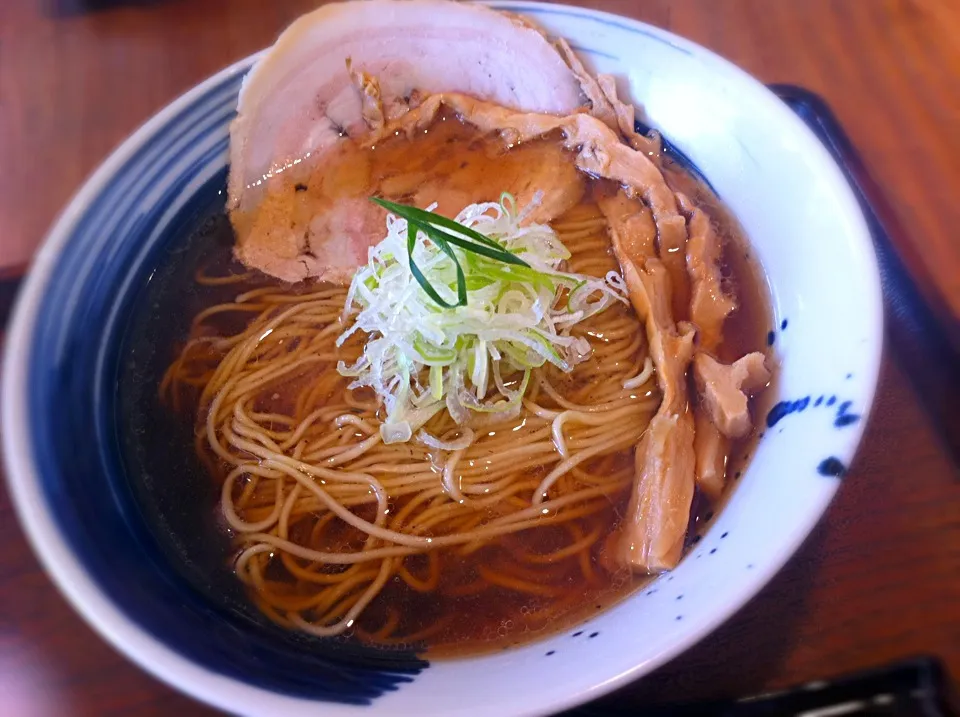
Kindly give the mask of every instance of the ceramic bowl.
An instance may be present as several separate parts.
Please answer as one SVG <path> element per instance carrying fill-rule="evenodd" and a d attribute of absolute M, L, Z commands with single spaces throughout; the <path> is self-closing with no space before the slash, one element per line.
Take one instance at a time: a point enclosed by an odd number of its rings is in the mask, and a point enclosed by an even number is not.
<path fill-rule="evenodd" d="M 231 712 L 262 715 L 544 715 L 597 697 L 651 671 L 698 641 L 748 601 L 796 550 L 825 510 L 855 452 L 876 388 L 882 336 L 881 301 L 876 260 L 864 218 L 838 167 L 808 128 L 764 86 L 709 51 L 667 32 L 617 16 L 564 6 L 509 2 L 496 6 L 526 14 L 556 34 L 567 37 L 593 70 L 618 74 L 648 121 L 696 164 L 743 225 L 770 284 L 776 319 L 769 336 L 781 365 L 774 406 L 750 465 L 736 483 L 728 504 L 676 570 L 610 609 L 561 634 L 491 656 L 429 663 L 412 653 L 383 653 L 335 645 L 314 648 L 252 628 L 240 618 L 209 603 L 171 566 L 143 521 L 119 450 L 116 387 L 120 345 L 133 303 L 163 253 L 173 248 L 200 207 L 222 199 L 229 130 L 241 79 L 255 58 L 239 62 L 196 87 L 150 120 L 107 159 L 66 208 L 38 253 L 22 291 L 7 339 L 3 384 L 3 433 L 9 485 L 19 516 L 41 561 L 73 605 L 101 635 L 143 668 L 190 695 Z"/>

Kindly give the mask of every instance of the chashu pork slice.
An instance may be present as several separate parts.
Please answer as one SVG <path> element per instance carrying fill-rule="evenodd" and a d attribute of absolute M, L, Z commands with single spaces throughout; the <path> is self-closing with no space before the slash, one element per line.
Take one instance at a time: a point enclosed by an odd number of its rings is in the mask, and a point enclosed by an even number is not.
<path fill-rule="evenodd" d="M 370 107 L 354 83 L 357 72 L 378 79 L 380 96 L 388 118 L 404 111 L 410 99 L 439 92 L 461 92 L 515 110 L 561 115 L 574 113 L 583 102 L 580 83 L 573 71 L 542 33 L 528 23 L 479 5 L 442 0 L 364 0 L 327 5 L 296 20 L 254 66 L 243 82 L 238 105 L 238 115 L 231 128 L 228 209 L 251 209 L 274 177 L 295 162 L 321 155 L 345 136 L 367 132 Z"/>
<path fill-rule="evenodd" d="M 547 223 L 577 203 L 583 191 L 583 175 L 611 179 L 648 205 L 662 254 L 661 262 L 669 275 L 663 283 L 668 298 L 677 296 L 677 268 L 686 287 L 682 254 L 672 250 L 686 244 L 686 224 L 672 192 L 652 157 L 626 143 L 618 129 L 613 129 L 601 119 L 584 111 L 565 115 L 518 111 L 462 93 L 438 93 L 423 97 L 419 105 L 364 135 L 366 143 L 378 145 L 380 153 L 397 136 L 413 140 L 442 120 L 446 111 L 485 137 L 495 139 L 504 153 L 503 161 L 508 165 L 543 139 L 544 157 L 526 164 L 533 169 L 516 172 L 496 170 L 487 177 L 496 181 L 496 191 L 480 197 L 473 191 L 458 191 L 456 180 L 444 181 L 430 190 L 429 177 L 415 178 L 414 184 L 426 190 L 413 195 L 421 206 L 436 200 L 444 205 L 444 196 L 494 201 L 502 189 L 514 193 L 522 208 L 531 198 L 531 189 L 544 192 L 530 219 Z M 300 195 L 288 181 L 286 194 L 272 187 L 255 211 L 232 210 L 231 217 L 237 236 L 235 255 L 245 264 L 287 281 L 313 278 L 346 283 L 378 236 L 369 230 L 376 226 L 375 207 L 362 208 L 361 202 L 306 211 L 301 221 L 286 207 L 311 199 L 318 185 L 331 184 L 326 176 L 319 182 L 313 177 Z M 388 189 L 385 184 L 360 182 L 360 186 L 395 199 L 410 193 Z M 351 215 L 335 225 L 343 231 L 331 231 L 329 222 L 313 220 L 328 212 Z M 320 169 L 327 176 L 337 149 L 331 149 Z M 441 160 L 432 163 L 433 172 L 439 172 Z M 558 157 L 564 151 L 570 154 L 569 160 Z M 452 213 L 457 201 L 445 208 Z M 365 217 L 354 216 L 356 211 L 364 212 Z"/>
<path fill-rule="evenodd" d="M 348 285 L 357 269 L 368 261 L 369 249 L 381 241 L 385 235 L 386 211 L 369 200 L 371 195 L 408 203 L 423 209 L 435 204 L 435 212 L 453 218 L 468 204 L 499 201 L 502 192 L 510 193 L 531 222 L 548 222 L 578 203 L 585 188 L 584 176 L 577 169 L 569 152 L 557 141 L 533 141 L 503 152 L 496 136 L 480 139 L 473 129 L 453 117 L 430 124 L 429 137 L 417 132 L 411 140 L 390 134 L 376 151 L 367 151 L 350 141 L 326 155 L 323 162 L 307 174 L 269 190 L 253 212 L 234 211 L 231 217 L 236 233 L 235 256 L 245 264 L 285 281 L 295 282 L 309 278 Z"/>

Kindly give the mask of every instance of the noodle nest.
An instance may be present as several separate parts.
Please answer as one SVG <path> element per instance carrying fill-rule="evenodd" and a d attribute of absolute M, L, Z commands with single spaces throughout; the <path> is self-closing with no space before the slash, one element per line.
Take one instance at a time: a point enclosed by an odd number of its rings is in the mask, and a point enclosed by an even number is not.
<path fill-rule="evenodd" d="M 566 375 L 550 365 L 534 370 L 519 419 L 458 427 L 444 410 L 425 426 L 431 434 L 465 447 L 446 452 L 415 442 L 384 445 L 379 432 L 381 409 L 369 389 L 352 390 L 336 369 L 338 361 L 354 361 L 362 350 L 362 335 L 336 349 L 347 288 L 320 284 L 292 289 L 262 284 L 249 290 L 250 275 L 197 277 L 200 284 L 244 287 L 244 294 L 198 313 L 188 342 L 163 379 L 160 396 L 175 409 L 196 412 L 196 450 L 221 485 L 220 508 L 236 542 L 235 570 L 262 611 L 279 624 L 322 637 L 352 632 L 383 645 L 425 641 L 442 633 L 449 615 L 410 633 L 396 608 L 378 611 L 379 624 L 369 625 L 360 617 L 392 581 L 401 581 L 409 591 L 453 598 L 497 590 L 537 597 L 541 623 L 573 607 L 570 598 L 551 581 L 573 569 L 594 583 L 604 540 L 611 532 L 610 506 L 624 504 L 633 476 L 632 453 L 659 402 L 641 326 L 631 308 L 617 304 L 574 329 L 590 341 L 593 356 Z M 594 205 L 580 205 L 552 225 L 571 253 L 570 270 L 599 277 L 616 268 L 604 219 Z M 518 535 L 552 528 L 562 530 L 565 543 L 547 552 L 512 548 L 511 559 L 479 563 L 468 582 L 451 585 L 443 580 L 443 561 L 462 561 L 486 547 Z M 246 325 L 232 336 L 214 328 L 239 316 Z"/>

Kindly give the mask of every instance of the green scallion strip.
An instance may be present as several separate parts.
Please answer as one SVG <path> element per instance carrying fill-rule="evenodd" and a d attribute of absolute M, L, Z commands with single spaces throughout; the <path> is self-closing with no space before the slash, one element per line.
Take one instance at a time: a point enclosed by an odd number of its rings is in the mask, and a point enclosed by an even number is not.
<path fill-rule="evenodd" d="M 470 252 L 505 263 L 528 267 L 527 263 L 514 254 L 499 246 L 495 249 L 469 241 L 431 226 L 424 226 L 423 230 L 431 240 L 438 242 L 446 242 Z"/>
<path fill-rule="evenodd" d="M 410 270 L 415 279 L 428 296 L 444 309 L 467 305 L 467 281 L 459 260 L 452 248 L 454 246 L 471 253 L 506 264 L 529 268 L 529 264 L 493 240 L 472 229 L 438 214 L 371 196 L 372 201 L 392 213 L 406 220 L 408 224 L 407 243 Z M 415 262 L 413 256 L 418 232 L 422 232 L 453 261 L 457 276 L 457 302 L 453 304 L 444 300 L 430 283 Z"/>
<path fill-rule="evenodd" d="M 457 232 L 463 236 L 491 247 L 503 251 L 503 247 L 495 241 L 473 229 L 438 214 L 407 205 L 402 204 L 379 198 L 373 197 L 372 200 L 389 211 L 411 222 L 423 225 L 440 227 Z"/>
<path fill-rule="evenodd" d="M 407 247 L 409 256 L 409 264 L 412 275 L 427 294 L 432 300 L 444 308 L 453 308 L 461 304 L 453 304 L 449 303 L 440 296 L 426 278 L 414 260 L 413 255 L 414 250 L 418 233 L 417 228 L 414 224 L 410 223 L 408 227 Z"/>

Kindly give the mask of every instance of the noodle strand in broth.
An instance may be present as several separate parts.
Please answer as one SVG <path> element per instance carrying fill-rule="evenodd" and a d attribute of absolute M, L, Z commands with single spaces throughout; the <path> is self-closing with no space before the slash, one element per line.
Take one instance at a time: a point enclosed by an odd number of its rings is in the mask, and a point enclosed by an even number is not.
<path fill-rule="evenodd" d="M 577 325 L 573 333 L 588 338 L 593 355 L 567 375 L 549 364 L 534 370 L 518 417 L 462 428 L 443 410 L 425 425 L 430 434 L 459 447 L 447 452 L 416 442 L 383 444 L 378 429 L 383 411 L 369 389 L 350 389 L 336 363 L 355 361 L 364 347 L 358 335 L 337 349 L 347 289 L 321 284 L 291 290 L 273 286 L 250 287 L 252 276 L 240 274 L 222 277 L 198 276 L 200 284 L 243 287 L 236 299 L 208 308 L 196 316 L 189 341 L 162 381 L 161 395 L 173 408 L 194 405 L 197 418 L 196 449 L 221 484 L 221 510 L 236 542 L 235 570 L 265 614 L 278 623 L 322 637 L 350 633 L 381 644 L 428 642 L 432 646 L 452 645 L 465 635 L 454 619 L 453 605 L 491 593 L 522 601 L 526 629 L 535 630 L 575 608 L 583 598 L 563 587 L 572 580 L 602 589 L 596 566 L 603 537 L 615 526 L 633 478 L 633 451 L 660 401 L 642 329 L 631 308 L 619 303 Z M 569 271 L 601 277 L 616 269 L 603 216 L 594 204 L 580 204 L 551 225 L 570 252 Z M 438 607 L 425 617 L 410 617 L 404 603 L 428 595 Z M 225 318 L 246 324 L 230 335 L 217 328 Z M 630 579 L 622 573 L 612 583 Z"/>

